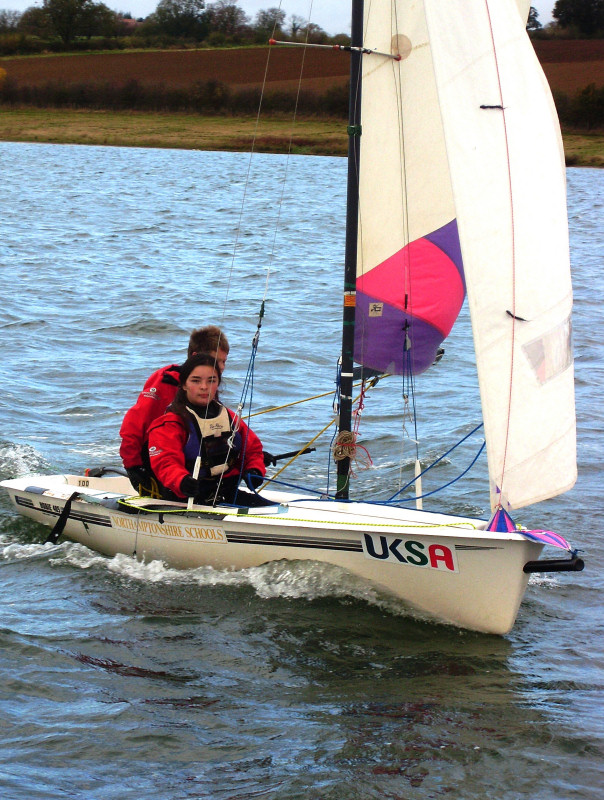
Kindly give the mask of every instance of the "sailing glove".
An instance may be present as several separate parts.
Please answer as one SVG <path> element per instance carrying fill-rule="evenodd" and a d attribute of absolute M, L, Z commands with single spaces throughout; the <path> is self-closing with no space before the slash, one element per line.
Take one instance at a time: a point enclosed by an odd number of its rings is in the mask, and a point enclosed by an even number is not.
<path fill-rule="evenodd" d="M 277 464 L 277 458 L 265 450 L 263 453 L 264 462 L 265 466 L 273 465 L 276 466 Z"/>
<path fill-rule="evenodd" d="M 198 481 L 190 475 L 186 475 L 182 480 L 180 484 L 180 490 L 185 496 L 190 497 L 194 497 L 199 493 L 200 487 Z"/>
<path fill-rule="evenodd" d="M 244 476 L 245 482 L 249 489 L 255 492 L 261 486 L 264 481 L 264 477 L 260 471 L 260 470 L 253 468 L 248 471 Z"/>
<path fill-rule="evenodd" d="M 145 494 L 151 485 L 151 476 L 146 468 L 141 465 L 140 465 L 126 469 L 127 475 L 134 489 L 141 494 Z"/>

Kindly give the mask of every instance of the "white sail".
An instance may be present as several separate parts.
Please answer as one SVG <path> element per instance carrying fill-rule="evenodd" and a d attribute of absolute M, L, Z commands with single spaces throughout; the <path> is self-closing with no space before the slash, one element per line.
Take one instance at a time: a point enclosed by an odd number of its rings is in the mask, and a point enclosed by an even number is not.
<path fill-rule="evenodd" d="M 437 347 L 449 332 L 463 303 L 465 289 L 454 205 L 424 9 L 421 0 L 396 0 L 365 4 L 364 37 L 365 47 L 379 52 L 363 56 L 362 127 L 359 185 L 359 225 L 357 267 L 357 301 L 355 359 L 360 363 L 391 372 L 404 372 L 406 368 L 401 359 L 407 334 L 411 343 L 412 372 L 421 372 L 433 363 Z M 386 57 L 383 53 L 401 56 L 399 61 Z"/>
<path fill-rule="evenodd" d="M 524 28 L 515 0 L 464 0 L 463 5 L 424 0 L 452 180 L 474 336 L 493 501 L 516 508 L 548 498 L 572 488 L 576 478 L 574 387 L 570 333 L 571 297 L 564 160 L 558 121 L 549 88 Z"/>
<path fill-rule="evenodd" d="M 516 4 L 520 13 L 523 24 L 526 25 L 530 11 L 531 5 L 531 0 L 516 0 Z"/>

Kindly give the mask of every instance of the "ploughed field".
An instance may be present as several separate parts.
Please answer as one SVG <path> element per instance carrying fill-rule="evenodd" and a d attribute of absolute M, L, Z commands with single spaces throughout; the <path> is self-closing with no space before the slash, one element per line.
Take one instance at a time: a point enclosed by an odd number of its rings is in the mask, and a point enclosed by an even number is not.
<path fill-rule="evenodd" d="M 267 62 L 267 47 L 247 48 L 125 52 L 38 56 L 0 59 L 0 67 L 20 85 L 41 86 L 50 81 L 69 83 L 108 83 L 118 86 L 134 80 L 143 85 L 163 85 L 167 87 L 184 88 L 200 81 L 217 80 L 237 89 L 257 87 L 262 84 Z M 328 49 L 308 49 L 275 47 L 271 49 L 266 82 L 272 90 L 297 89 L 302 59 L 304 55 L 302 88 L 321 92 L 336 84 L 342 84 L 348 80 L 349 56 L 344 52 Z M 552 89 L 572 94 L 591 83 L 604 84 L 604 40 L 534 40 L 533 44 Z"/>
<path fill-rule="evenodd" d="M 61 81 L 67 83 L 110 83 L 118 86 L 134 80 L 143 85 L 163 85 L 170 88 L 186 88 L 198 82 L 214 80 L 227 84 L 234 90 L 261 86 L 267 63 L 267 47 L 249 48 L 124 52 L 95 54 L 41 56 L 0 60 L 0 66 L 21 85 L 41 86 L 50 81 Z M 267 81 L 272 89 L 295 89 L 298 84 L 301 62 L 304 54 L 303 88 L 321 92 L 333 85 L 348 81 L 349 55 L 342 51 L 315 49 L 290 48 L 272 47 L 270 53 Z"/>
<path fill-rule="evenodd" d="M 331 49 L 318 49 L 254 47 L 250 48 L 122 52 L 0 58 L 0 75 L 20 87 L 29 87 L 41 93 L 42 102 L 4 105 L 0 117 L 0 141 L 41 142 L 214 150 L 249 151 L 252 144 L 257 151 L 269 152 L 345 156 L 349 144 L 342 107 L 342 91 L 327 95 L 329 89 L 344 86 L 348 80 L 349 54 Z M 590 84 L 604 85 L 604 40 L 537 41 L 533 44 L 552 88 L 572 98 Z M 209 106 L 200 114 L 186 109 L 157 111 L 129 104 L 130 85 L 136 83 L 135 96 L 143 90 L 157 96 L 170 91 L 197 93 L 196 83 L 207 90 L 212 80 L 228 86 L 232 93 L 249 101 L 233 117 Z M 604 167 L 604 135 L 597 124 L 563 131 L 567 165 Z M 115 106 L 75 107 L 63 102 L 60 107 L 44 102 L 47 85 L 86 92 L 98 85 L 100 94 L 125 91 L 126 100 Z M 301 89 L 306 96 L 305 113 L 300 105 L 294 126 L 291 113 L 270 113 L 265 102 L 260 122 L 256 118 L 257 101 L 250 93 L 261 88 L 266 70 L 267 94 L 295 96 L 304 59 Z M 285 107 L 279 99 L 273 108 Z"/>

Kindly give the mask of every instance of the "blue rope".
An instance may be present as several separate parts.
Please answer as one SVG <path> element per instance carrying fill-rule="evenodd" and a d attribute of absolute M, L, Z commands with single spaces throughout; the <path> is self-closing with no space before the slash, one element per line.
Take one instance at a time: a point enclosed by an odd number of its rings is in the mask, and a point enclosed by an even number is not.
<path fill-rule="evenodd" d="M 464 437 L 443 454 L 425 469 L 416 476 L 387 500 L 382 502 L 391 503 L 407 489 L 416 483 L 417 478 L 421 477 L 425 474 L 477 431 L 484 426 L 482 422 Z M 484 442 L 479 452 L 470 465 L 462 474 L 445 485 L 422 496 L 427 497 L 445 488 L 455 482 L 464 475 L 473 465 L 484 448 L 485 444 Z M 409 500 L 404 502 L 410 502 Z"/>
<path fill-rule="evenodd" d="M 241 401 L 242 406 L 246 406 L 246 399 L 249 391 L 249 400 L 247 418 L 247 423 L 249 428 L 249 421 L 251 417 L 251 411 L 253 399 L 254 380 L 255 360 L 257 349 L 257 337 L 255 337 L 250 358 L 242 392 Z M 247 436 L 243 446 L 241 457 L 240 480 L 243 474 L 243 467 L 245 459 L 245 454 L 247 446 Z"/>
<path fill-rule="evenodd" d="M 447 488 L 455 483 L 467 474 L 474 465 L 486 447 L 484 441 L 470 464 L 464 471 L 447 483 L 431 491 L 407 500 L 400 500 L 399 503 L 407 503 L 414 502 L 418 499 L 423 499 L 431 496 Z M 274 483 L 308 493 L 320 495 L 322 499 L 329 500 L 336 500 L 335 496 L 329 494 L 329 492 L 323 492 L 305 487 L 275 479 L 270 479 L 270 483 Z M 372 505 L 378 505 L 382 506 L 395 505 L 394 499 L 407 488 L 415 483 L 411 481 L 391 498 L 384 501 L 379 501 L 363 500 L 362 502 Z M 445 454 L 423 471 L 426 472 L 439 461 L 447 455 Z M 447 452 L 450 452 L 465 440 L 462 440 Z M 356 502 L 352 500 L 340 501 L 338 502 Z M 296 502 L 294 499 L 287 502 Z M 476 430 L 482 426 L 478 426 Z"/>
<path fill-rule="evenodd" d="M 484 441 L 478 452 L 468 467 L 460 474 L 455 478 L 438 488 L 426 493 L 414 497 L 407 500 L 398 501 L 405 503 L 415 502 L 416 500 L 425 498 L 442 491 L 458 481 L 472 468 L 482 453 L 486 446 Z M 414 484 L 413 480 L 391 498 L 385 501 L 376 501 L 377 504 L 382 505 L 388 505 L 393 504 L 394 498 L 405 490 L 405 489 Z M 438 462 L 433 462 L 434 463 L 423 472 L 419 474 L 422 475 Z"/>
<path fill-rule="evenodd" d="M 335 500 L 335 496 L 318 490 L 312 489 L 295 484 L 279 480 L 275 478 L 268 479 L 271 484 L 276 484 L 298 490 L 298 491 L 318 495 L 322 498 L 333 500 Z M 288 503 L 296 501 L 288 499 Z"/>

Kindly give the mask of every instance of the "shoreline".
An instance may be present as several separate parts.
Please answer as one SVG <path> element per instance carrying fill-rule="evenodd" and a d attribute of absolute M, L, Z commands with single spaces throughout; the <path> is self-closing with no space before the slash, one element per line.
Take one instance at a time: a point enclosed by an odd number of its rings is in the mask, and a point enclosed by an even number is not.
<path fill-rule="evenodd" d="M 138 112 L 128 111 L 123 112 L 57 109 L 2 109 L 0 113 L 0 141 L 164 148 L 249 152 L 253 146 L 256 152 L 307 155 L 346 156 L 348 144 L 347 122 L 334 118 L 298 118 L 294 125 L 290 116 L 272 115 L 257 122 L 256 117 L 203 116 L 181 113 Z M 568 131 L 562 133 L 567 166 L 604 167 L 604 132 L 582 132 Z"/>

